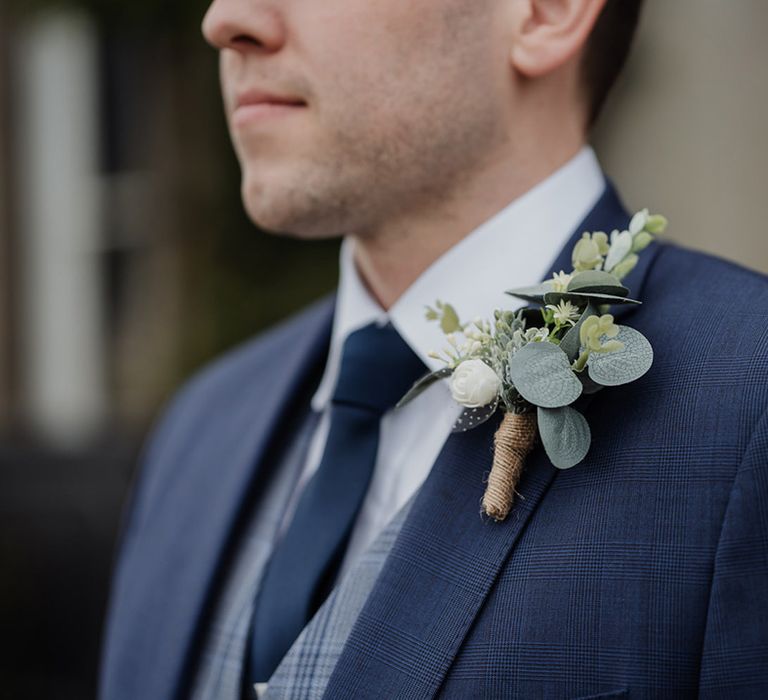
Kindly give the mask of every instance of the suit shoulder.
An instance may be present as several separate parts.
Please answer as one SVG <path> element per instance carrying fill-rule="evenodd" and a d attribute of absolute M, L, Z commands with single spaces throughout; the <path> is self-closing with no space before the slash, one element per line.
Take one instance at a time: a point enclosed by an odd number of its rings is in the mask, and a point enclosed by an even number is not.
<path fill-rule="evenodd" d="M 768 297 L 768 276 L 758 271 L 707 253 L 690 249 L 671 243 L 664 243 L 659 246 L 659 250 L 650 275 L 648 286 L 650 290 L 657 288 L 670 291 L 680 297 L 694 296 L 710 303 L 718 299 L 733 306 L 742 303 L 757 306 Z M 765 305 L 761 309 L 768 309 Z"/>
<path fill-rule="evenodd" d="M 674 244 L 665 243 L 660 245 L 644 283 L 642 291 L 642 316 L 673 334 L 683 331 L 700 339 L 702 343 L 714 350 L 719 343 L 721 352 L 729 348 L 728 336 L 740 339 L 741 345 L 738 352 L 765 356 L 768 342 L 768 276 L 735 263 L 704 253 L 683 248 Z"/>
<path fill-rule="evenodd" d="M 685 330 L 712 349 L 731 350 L 728 335 L 740 339 L 742 344 L 738 354 L 749 353 L 768 356 L 768 275 L 709 254 L 684 248 L 675 244 L 665 243 L 660 245 L 643 287 L 643 316 L 654 318 L 657 323 L 676 333 Z"/>
<path fill-rule="evenodd" d="M 719 404 L 726 392 L 734 391 L 731 402 L 751 404 L 748 414 L 754 419 L 768 404 L 768 276 L 711 255 L 664 243 L 660 245 L 642 288 L 641 300 L 644 304 L 626 321 L 647 336 L 654 348 L 657 376 L 675 384 L 683 392 L 710 392 L 712 401 Z"/>
<path fill-rule="evenodd" d="M 336 296 L 331 293 L 290 316 L 271 328 L 244 342 L 211 361 L 195 372 L 175 393 L 167 404 L 149 442 L 149 451 L 163 441 L 163 435 L 173 434 L 176 425 L 194 425 L 210 411 L 224 411 L 267 376 L 280 371 L 282 360 L 287 350 L 300 343 L 308 336 L 314 337 L 326 324 L 330 324 Z"/>
<path fill-rule="evenodd" d="M 248 340 L 205 365 L 188 379 L 165 406 L 146 440 L 137 466 L 139 466 L 126 512 L 132 512 L 133 521 L 139 521 L 138 511 L 145 508 L 152 492 L 162 491 L 161 484 L 164 480 L 173 479 L 180 451 L 192 449 L 207 435 L 216 434 L 229 420 L 229 416 L 262 385 L 268 385 L 271 378 L 284 373 L 283 360 L 292 348 L 306 346 L 306 337 L 319 337 L 326 325 L 330 326 L 335 300 L 334 294 L 324 297 L 282 321 L 272 328 Z"/>

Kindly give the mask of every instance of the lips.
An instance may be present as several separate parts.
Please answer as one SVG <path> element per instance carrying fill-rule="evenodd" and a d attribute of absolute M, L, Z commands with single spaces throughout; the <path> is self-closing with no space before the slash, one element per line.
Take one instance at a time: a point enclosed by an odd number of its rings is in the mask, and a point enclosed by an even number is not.
<path fill-rule="evenodd" d="M 250 90 L 238 94 L 235 103 L 236 109 L 240 107 L 267 104 L 294 106 L 302 106 L 306 103 L 299 98 L 287 96 L 282 96 L 264 91 L 256 90 Z"/>
<path fill-rule="evenodd" d="M 258 90 L 251 90 L 237 94 L 235 102 L 235 107 L 232 114 L 232 127 L 238 127 L 267 118 L 287 115 L 307 106 L 305 101 L 291 96 L 285 96 Z"/>

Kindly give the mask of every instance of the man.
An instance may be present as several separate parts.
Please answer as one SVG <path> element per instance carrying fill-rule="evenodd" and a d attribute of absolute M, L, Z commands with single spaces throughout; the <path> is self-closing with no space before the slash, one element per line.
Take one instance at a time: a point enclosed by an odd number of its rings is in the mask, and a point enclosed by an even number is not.
<path fill-rule="evenodd" d="M 624 60 L 640 4 L 626 0 L 214 0 L 203 24 L 205 36 L 220 52 L 224 102 L 241 169 L 244 207 L 260 228 L 312 239 L 344 233 L 339 292 L 215 363 L 180 392 L 148 447 L 126 527 L 112 597 L 101 686 L 102 698 L 349 698 L 767 697 L 768 689 L 768 355 L 765 350 L 768 289 L 765 277 L 664 243 L 648 249 L 626 282 L 643 306 L 615 312 L 648 337 L 656 351 L 655 365 L 642 380 L 592 396 L 585 410 L 595 438 L 585 461 L 569 471 L 556 471 L 539 446 L 529 455 L 512 512 L 502 523 L 479 516 L 498 416 L 471 431 L 449 434 L 459 411 L 441 382 L 401 409 L 391 410 L 398 393 L 436 364 L 429 351 L 441 345 L 441 332 L 423 319 L 424 306 L 445 298 L 468 319 L 515 305 L 503 292 L 570 268 L 570 252 L 581 231 L 625 229 L 629 219 L 585 144 L 589 127 Z"/>

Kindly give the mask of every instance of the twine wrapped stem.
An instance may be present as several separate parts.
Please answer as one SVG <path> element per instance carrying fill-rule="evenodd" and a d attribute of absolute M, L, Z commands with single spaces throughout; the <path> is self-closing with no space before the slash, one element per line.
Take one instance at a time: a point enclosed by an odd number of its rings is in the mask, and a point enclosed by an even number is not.
<path fill-rule="evenodd" d="M 483 512 L 498 521 L 504 520 L 510 511 L 517 484 L 520 478 L 526 457 L 533 447 L 535 442 L 537 427 L 535 412 L 517 413 L 507 411 L 494 437 L 494 460 L 482 502 Z"/>

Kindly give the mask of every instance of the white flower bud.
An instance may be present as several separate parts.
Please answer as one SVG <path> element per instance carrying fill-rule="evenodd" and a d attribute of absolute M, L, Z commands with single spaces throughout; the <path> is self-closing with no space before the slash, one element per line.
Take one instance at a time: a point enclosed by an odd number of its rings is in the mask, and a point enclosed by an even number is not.
<path fill-rule="evenodd" d="M 649 215 L 649 210 L 646 208 L 636 213 L 632 218 L 629 225 L 629 232 L 633 235 L 640 233 L 645 227 L 648 221 Z"/>
<path fill-rule="evenodd" d="M 484 361 L 477 359 L 471 359 L 463 362 L 455 369 L 451 377 L 450 387 L 453 398 L 460 404 L 469 408 L 474 408 L 484 406 L 492 402 L 497 396 L 501 387 L 501 383 L 495 372 Z"/>

